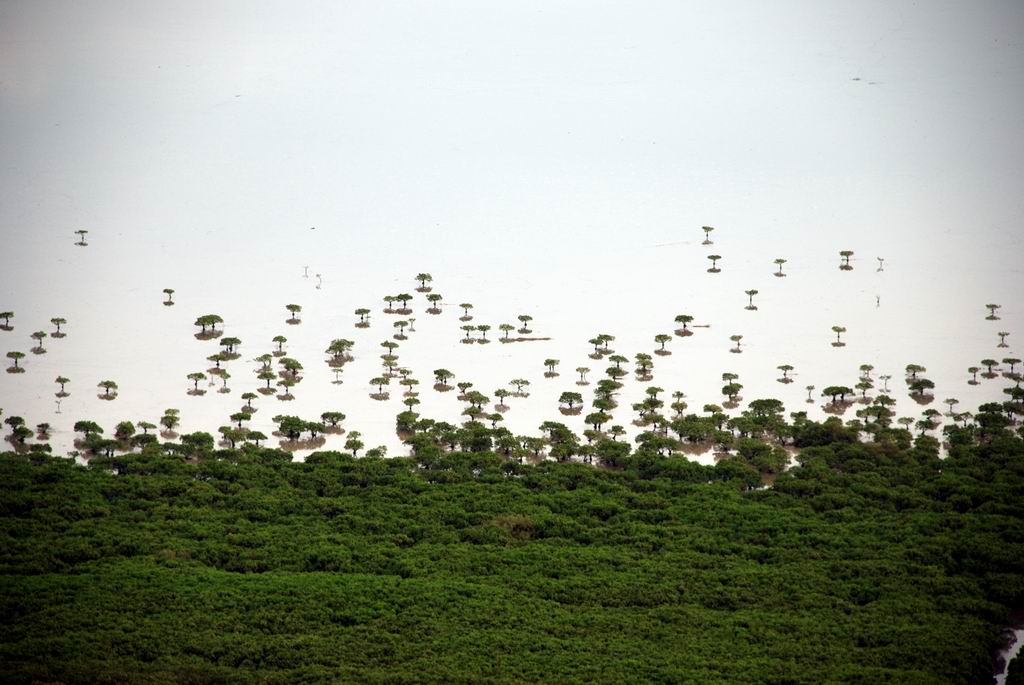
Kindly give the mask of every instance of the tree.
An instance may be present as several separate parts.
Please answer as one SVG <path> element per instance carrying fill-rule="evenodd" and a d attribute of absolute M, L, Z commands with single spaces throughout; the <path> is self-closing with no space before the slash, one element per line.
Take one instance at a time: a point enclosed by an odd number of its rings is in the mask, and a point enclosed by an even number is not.
<path fill-rule="evenodd" d="M 672 337 L 666 334 L 658 334 L 654 336 L 654 342 L 660 343 L 659 351 L 665 351 L 665 344 L 670 341 L 671 341 Z"/>
<path fill-rule="evenodd" d="M 402 293 L 394 297 L 396 301 L 400 302 L 401 306 L 400 311 L 404 313 L 408 310 L 408 302 L 414 298 L 410 294 L 406 293 Z"/>
<path fill-rule="evenodd" d="M 476 326 L 476 330 L 480 332 L 482 340 L 486 340 L 486 333 L 491 329 L 490 325 L 482 324 Z"/>
<path fill-rule="evenodd" d="M 580 393 L 565 391 L 567 392 L 562 392 L 559 398 L 559 403 L 567 405 L 569 410 L 572 410 L 575 405 L 583 403 L 583 399 Z"/>
<path fill-rule="evenodd" d="M 498 406 L 505 407 L 504 399 L 511 395 L 510 391 L 504 388 L 499 388 L 494 391 L 493 395 L 499 399 Z"/>
<path fill-rule="evenodd" d="M 787 364 L 783 364 L 776 367 L 783 373 L 782 381 L 789 381 L 788 373 L 794 370 L 794 366 Z"/>
<path fill-rule="evenodd" d="M 702 229 L 705 234 L 705 238 L 702 244 L 707 245 L 713 244 L 710 238 L 710 234 L 715 230 L 714 227 L 708 226 L 703 226 Z"/>
<path fill-rule="evenodd" d="M 37 346 L 32 350 L 38 354 L 44 353 L 47 351 L 43 348 L 42 341 L 49 335 L 44 331 L 37 331 L 32 333 L 30 337 L 36 340 Z"/>
<path fill-rule="evenodd" d="M 51 337 L 56 338 L 62 338 L 66 336 L 61 330 L 61 326 L 67 323 L 66 319 L 62 317 L 55 317 L 50 319 L 50 322 L 54 325 L 56 329 Z"/>
<path fill-rule="evenodd" d="M 473 386 L 473 383 L 468 381 L 461 381 L 456 384 L 456 387 L 460 390 L 460 395 L 465 396 L 470 388 Z"/>
<path fill-rule="evenodd" d="M 460 328 L 465 334 L 463 341 L 473 341 L 472 332 L 477 328 L 471 324 L 466 324 L 460 327 Z"/>
<path fill-rule="evenodd" d="M 924 397 L 926 390 L 934 389 L 935 385 L 931 380 L 922 377 L 915 380 L 909 386 L 911 395 L 918 398 Z"/>
<path fill-rule="evenodd" d="M 329 424 L 332 428 L 336 426 L 347 417 L 344 413 L 336 411 L 328 411 L 321 414 L 321 418 L 323 422 Z"/>
<path fill-rule="evenodd" d="M 509 333 L 516 329 L 513 324 L 503 323 L 498 326 L 499 330 L 500 330 L 504 333 L 503 338 L 504 340 L 508 340 Z"/>
<path fill-rule="evenodd" d="M 984 306 L 990 310 L 989 316 L 986 317 L 987 320 L 999 320 L 999 318 L 996 314 L 996 311 L 1002 307 L 998 304 L 987 304 Z"/>
<path fill-rule="evenodd" d="M 1009 373 L 1012 374 L 1016 371 L 1014 371 L 1016 365 L 1021 363 L 1021 359 L 1017 358 L 1008 357 L 1002 359 L 1002 363 L 1009 365 Z"/>
<path fill-rule="evenodd" d="M 1003 331 L 997 333 L 1000 340 L 998 347 L 1009 347 L 1005 342 L 1005 338 L 1011 333 Z"/>
<path fill-rule="evenodd" d="M 250 414 L 246 412 L 237 412 L 230 415 L 230 420 L 236 423 L 237 428 L 242 429 L 242 422 L 251 420 Z"/>
<path fill-rule="evenodd" d="M 433 280 L 431 274 L 427 273 L 420 273 L 416 275 L 415 280 L 419 281 L 420 285 L 421 291 L 426 291 L 427 286 L 427 282 L 431 282 Z"/>
<path fill-rule="evenodd" d="M 735 402 L 739 393 L 742 389 L 743 385 L 735 382 L 731 382 L 724 385 L 721 389 L 722 394 L 727 396 L 728 400 L 731 402 Z"/>
<path fill-rule="evenodd" d="M 529 315 L 524 314 L 517 317 L 521 323 L 521 327 L 518 332 L 522 334 L 528 334 L 533 332 L 528 327 L 533 318 L 533 317 Z"/>
<path fill-rule="evenodd" d="M 333 339 L 324 353 L 332 355 L 332 364 L 341 365 L 346 359 L 349 351 L 354 347 L 354 342 L 346 339 Z"/>
<path fill-rule="evenodd" d="M 223 319 L 219 315 L 213 314 L 207 314 L 198 317 L 193 325 L 201 326 L 201 335 L 206 335 L 208 326 L 212 331 L 216 331 L 216 325 L 219 323 L 223 323 Z"/>
<path fill-rule="evenodd" d="M 753 304 L 752 300 L 754 296 L 758 294 L 759 290 L 754 289 L 744 291 L 748 298 L 748 306 L 745 308 L 752 311 L 758 309 Z"/>
<path fill-rule="evenodd" d="M 464 314 L 462 318 L 464 320 L 469 320 L 471 317 L 468 310 L 473 309 L 474 305 L 470 303 L 462 303 L 458 306 L 464 310 Z"/>
<path fill-rule="evenodd" d="M 111 380 L 105 380 L 98 383 L 98 387 L 99 387 L 104 389 L 104 397 L 109 397 L 111 390 L 118 390 L 118 384 Z"/>
<path fill-rule="evenodd" d="M 116 424 L 114 436 L 117 440 L 124 442 L 129 440 L 134 435 L 136 431 L 135 425 L 129 421 L 123 421 Z"/>
<path fill-rule="evenodd" d="M 707 271 L 711 273 L 717 273 L 721 270 L 717 266 L 717 261 L 723 258 L 719 255 L 708 255 L 707 257 L 712 263 L 712 265 Z"/>
<path fill-rule="evenodd" d="M 277 343 L 278 347 L 276 352 L 283 353 L 283 345 L 287 342 L 287 338 L 282 335 L 277 335 L 272 338 L 272 342 Z"/>
<path fill-rule="evenodd" d="M 302 309 L 301 305 L 295 304 L 287 304 L 286 309 L 291 315 L 287 322 L 290 323 L 295 323 L 299 322 L 298 316 Z"/>
<path fill-rule="evenodd" d="M 615 364 L 615 368 L 617 369 L 621 368 L 621 364 L 629 361 L 627 357 L 620 355 L 616 354 L 608 357 L 608 361 L 609 361 Z"/>
<path fill-rule="evenodd" d="M 523 393 L 523 387 L 530 386 L 530 381 L 525 379 L 518 378 L 510 381 L 510 384 L 516 386 L 516 390 L 517 394 L 522 395 Z"/>
<path fill-rule="evenodd" d="M 73 426 L 74 432 L 78 432 L 83 434 L 83 436 L 95 435 L 102 434 L 104 431 L 98 424 L 90 420 L 78 420 Z"/>
<path fill-rule="evenodd" d="M 776 277 L 783 277 L 787 275 L 783 271 L 783 265 L 788 261 L 783 258 L 777 258 L 773 261 L 778 267 L 778 271 L 774 273 Z"/>
<path fill-rule="evenodd" d="M 874 369 L 874 366 L 870 364 L 860 364 L 859 368 L 862 377 L 866 379 L 871 379 L 871 373 Z"/>
<path fill-rule="evenodd" d="M 813 402 L 811 395 L 815 389 L 815 385 L 809 385 L 805 386 L 805 390 L 806 389 L 808 393 L 808 397 L 807 401 L 809 402 Z"/>
<path fill-rule="evenodd" d="M 836 397 L 838 396 L 840 402 L 845 402 L 845 396 L 854 393 L 852 389 L 846 386 L 839 386 L 835 385 L 833 386 L 829 386 L 823 389 L 822 394 L 824 396 L 831 396 L 831 404 L 835 405 L 837 401 Z"/>
<path fill-rule="evenodd" d="M 441 310 L 439 304 L 442 300 L 442 296 L 438 293 L 429 293 L 426 299 L 431 303 L 431 307 L 427 311 L 428 313 L 435 314 L 439 314 Z"/>
<path fill-rule="evenodd" d="M 9 320 L 14 317 L 14 312 L 10 311 L 4 311 L 0 313 L 0 318 L 3 318 L 5 322 L 3 328 L 6 330 L 11 330 Z"/>
<path fill-rule="evenodd" d="M 398 334 L 403 340 L 405 337 L 404 330 L 409 325 L 408 321 L 404 320 L 398 320 L 393 323 L 393 327 L 400 329 Z"/>
<path fill-rule="evenodd" d="M 378 387 L 378 395 L 383 396 L 384 392 L 383 388 L 390 384 L 390 379 L 385 376 L 380 376 L 374 378 L 370 380 L 370 384 Z"/>
<path fill-rule="evenodd" d="M 357 308 L 354 312 L 355 315 L 359 316 L 359 323 L 363 324 L 367 323 L 367 319 L 371 312 L 368 308 Z"/>
<path fill-rule="evenodd" d="M 846 345 L 841 340 L 841 335 L 847 331 L 846 327 L 836 325 L 832 326 L 832 330 L 836 335 L 836 341 L 831 344 L 835 347 L 840 347 Z"/>
<path fill-rule="evenodd" d="M 363 442 L 359 439 L 362 435 L 357 431 L 351 431 L 348 436 L 344 445 L 345 449 L 350 450 L 352 453 L 353 457 L 356 457 L 359 450 L 365 446 Z"/>
<path fill-rule="evenodd" d="M 178 416 L 178 410 L 174 409 L 167 409 L 160 420 L 160 424 L 169 432 L 173 430 L 179 424 L 180 420 Z"/>
<path fill-rule="evenodd" d="M 7 358 L 11 359 L 13 362 L 13 369 L 17 370 L 21 368 L 18 364 L 18 361 L 25 357 L 24 353 L 17 351 L 11 351 L 6 354 Z"/>
<path fill-rule="evenodd" d="M 733 350 L 735 352 L 741 352 L 741 341 L 744 336 L 742 335 L 732 335 L 728 338 L 733 342 L 734 342 L 736 346 Z"/>
<path fill-rule="evenodd" d="M 194 372 L 186 375 L 188 379 L 194 382 L 194 391 L 198 391 L 198 382 L 207 378 L 205 374 L 201 372 Z M 269 382 L 268 385 L 269 388 Z"/>
<path fill-rule="evenodd" d="M 993 369 L 998 363 L 996 360 L 987 358 L 980 361 L 981 365 L 987 367 L 987 373 L 990 377 L 994 375 Z"/>
<path fill-rule="evenodd" d="M 968 372 L 972 374 L 972 378 L 971 382 L 977 385 L 977 373 L 981 370 L 980 367 L 974 366 L 968 367 Z"/>
<path fill-rule="evenodd" d="M 681 330 L 683 335 L 688 335 L 690 332 L 688 328 L 687 329 L 688 324 L 694 320 L 693 316 L 685 314 L 681 314 L 676 316 L 674 320 L 676 323 L 681 324 Z"/>
<path fill-rule="evenodd" d="M 448 386 L 447 381 L 455 376 L 451 371 L 444 368 L 439 369 L 435 369 L 433 373 L 438 385 L 443 386 Z"/>
<path fill-rule="evenodd" d="M 83 229 L 79 229 L 74 232 L 79 236 L 79 242 L 75 245 L 82 246 L 87 245 L 86 240 L 86 234 L 90 231 Z"/>
<path fill-rule="evenodd" d="M 166 295 L 167 299 L 164 302 L 165 306 L 170 306 L 174 304 L 172 297 L 175 292 L 174 288 L 165 288 L 161 291 Z"/>
<path fill-rule="evenodd" d="M 609 414 L 601 411 L 588 414 L 583 421 L 588 425 L 593 426 L 595 431 L 600 431 L 601 426 L 612 418 Z"/>
<path fill-rule="evenodd" d="M 544 366 L 548 368 L 547 375 L 555 375 L 555 368 L 560 362 L 558 359 L 544 359 Z"/>
<path fill-rule="evenodd" d="M 841 250 L 839 253 L 842 259 L 840 267 L 841 270 L 852 270 L 852 267 L 849 262 L 850 258 L 853 256 L 854 252 L 850 250 Z"/>
<path fill-rule="evenodd" d="M 70 379 L 66 377 L 62 376 L 58 376 L 54 382 L 60 385 L 60 390 L 58 394 L 61 396 L 66 396 L 67 394 L 65 391 L 65 384 L 69 383 Z"/>
<path fill-rule="evenodd" d="M 916 379 L 918 373 L 923 373 L 927 371 L 927 369 L 920 365 L 911 363 L 913 364 L 908 364 L 905 368 L 906 374 L 912 379 Z"/>
<path fill-rule="evenodd" d="M 579 384 L 586 384 L 586 374 L 590 372 L 590 369 L 587 367 L 576 367 L 576 372 L 580 374 L 580 379 Z"/>
<path fill-rule="evenodd" d="M 260 441 L 267 441 L 267 436 L 263 433 L 259 431 L 249 431 L 246 436 L 247 440 L 252 440 L 258 448 Z"/>

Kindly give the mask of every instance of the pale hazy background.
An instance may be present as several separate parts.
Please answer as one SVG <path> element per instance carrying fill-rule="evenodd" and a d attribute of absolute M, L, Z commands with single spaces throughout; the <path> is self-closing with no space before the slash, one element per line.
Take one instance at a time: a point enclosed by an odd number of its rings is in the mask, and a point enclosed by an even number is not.
<path fill-rule="evenodd" d="M 720 372 L 739 371 L 746 399 L 774 395 L 799 410 L 804 384 L 856 383 L 856 365 L 867 362 L 898 377 L 907 362 L 927 365 L 939 400 L 1002 398 L 999 381 L 968 388 L 965 368 L 986 356 L 1020 356 L 1021 306 L 1024 50 L 1024 4 L 1017 2 L 287 2 L 0 2 L 0 309 L 15 310 L 14 332 L 0 334 L 4 351 L 31 348 L 29 333 L 64 315 L 69 336 L 25 360 L 27 374 L 0 377 L 0 406 L 35 423 L 95 418 L 111 429 L 118 418 L 157 420 L 163 407 L 181 407 L 186 429 L 214 430 L 255 383 L 242 361 L 233 363 L 233 396 L 185 397 L 185 373 L 204 369 L 217 344 L 193 341 L 191 322 L 199 313 L 220 312 L 250 360 L 284 332 L 309 372 L 291 404 L 264 399 L 259 418 L 340 408 L 371 443 L 398 445 L 388 429 L 400 404 L 370 402 L 365 395 L 391 322 L 378 312 L 370 331 L 353 331 L 351 310 L 412 287 L 415 272 L 428 270 L 448 303 L 475 302 L 478 323 L 499 324 L 527 311 L 551 344 L 460 346 L 456 312 L 416 319 L 423 333 L 398 351 L 423 384 L 424 414 L 456 414 L 458 404 L 429 390 L 431 369 L 446 366 L 487 392 L 514 376 L 529 376 L 537 388 L 528 413 L 517 407 L 505 417 L 510 428 L 530 432 L 553 411 L 576 366 L 605 367 L 586 358 L 586 340 L 600 330 L 619 335 L 619 352 L 651 351 L 653 334 L 671 331 L 673 315 L 688 311 L 713 328 L 670 345 L 674 357 L 656 360 L 655 384 L 689 392 L 692 406 L 719 400 Z M 357 339 L 356 362 L 345 371 L 346 385 L 332 387 L 319 353 L 334 336 Z M 706 275 L 702 224 L 714 225 L 723 274 Z M 62 417 L 53 417 L 53 377 L 59 372 L 73 379 Z M 94 387 L 104 377 L 121 383 L 118 402 L 97 402 Z M 304 326 L 285 327 L 283 304 L 295 301 L 308 308 Z M 776 385 L 774 367 L 788 361 L 802 373 L 793 386 Z M 540 360 L 562 358 L 563 379 L 544 382 Z M 847 349 L 828 347 L 833 323 L 848 326 Z M 744 355 L 727 354 L 730 333 L 743 333 L 751 347 Z M 838 272 L 838 249 L 856 250 L 855 271 Z M 759 288 L 759 312 L 743 312 L 746 288 Z M 1002 322 L 984 322 L 985 302 L 1002 303 Z M 771 278 L 774 257 L 789 258 L 787 279 Z M 323 290 L 301 277 L 303 264 L 324 275 Z M 162 287 L 177 288 L 177 307 L 160 307 Z M 1011 350 L 995 350 L 995 330 L 1010 331 Z M 72 246 L 78 227 L 90 230 L 89 248 Z M 628 396 L 614 418 L 625 425 L 631 417 Z M 875 273 L 875 256 L 887 257 L 886 272 Z"/>

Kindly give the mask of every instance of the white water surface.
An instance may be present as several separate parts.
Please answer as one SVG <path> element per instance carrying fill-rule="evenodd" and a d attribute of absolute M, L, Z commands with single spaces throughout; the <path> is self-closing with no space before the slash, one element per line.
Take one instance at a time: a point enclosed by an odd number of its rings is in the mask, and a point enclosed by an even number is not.
<path fill-rule="evenodd" d="M 422 415 L 455 422 L 463 404 L 432 389 L 432 370 L 444 366 L 488 395 L 517 376 L 531 380 L 530 398 L 510 398 L 504 426 L 531 435 L 548 418 L 582 431 L 584 419 L 559 415 L 556 398 L 576 386 L 574 368 L 587 365 L 595 382 L 608 364 L 589 359 L 587 339 L 602 331 L 618 336 L 613 348 L 628 357 L 655 349 L 654 334 L 673 332 L 673 316 L 687 312 L 708 327 L 667 344 L 673 355 L 655 358 L 654 385 L 687 393 L 692 412 L 721 399 L 721 372 L 738 372 L 745 400 L 772 396 L 821 418 L 822 386 L 856 383 L 860 363 L 890 375 L 899 415 L 919 416 L 901 381 L 906 363 L 920 363 L 936 384 L 934 408 L 955 396 L 961 411 L 1004 399 L 1002 378 L 970 386 L 966 369 L 984 357 L 1021 357 L 1021 199 L 1024 141 L 1019 132 L 1024 7 L 1011 3 L 605 3 L 352 3 L 295 8 L 286 3 L 36 3 L 0 5 L 0 260 L 0 310 L 14 310 L 13 332 L 0 332 L 3 350 L 29 351 L 34 330 L 51 330 L 50 317 L 67 318 L 66 339 L 45 341 L 49 353 L 23 359 L 26 374 L 0 374 L 0 408 L 53 427 L 56 452 L 71 450 L 73 421 L 158 420 L 167 406 L 181 409 L 182 431 L 215 431 L 241 406 L 240 393 L 259 387 L 250 359 L 271 349 L 278 333 L 307 370 L 290 403 L 260 396 L 251 426 L 270 435 L 276 413 L 313 419 L 326 410 L 341 410 L 366 443 L 405 453 L 393 429 L 401 398 L 395 384 L 386 403 L 368 398 L 395 317 L 381 313 L 384 294 L 414 293 L 416 330 L 397 352 L 419 382 Z M 228 364 L 233 393 L 188 397 L 186 374 L 206 369 L 218 343 L 193 339 L 195 317 L 209 312 L 224 316 L 226 334 L 242 338 L 242 359 Z M 460 345 L 459 302 L 473 302 L 474 323 L 500 324 L 530 313 L 535 334 L 553 340 L 505 345 Z M 357 341 L 341 385 L 334 385 L 322 351 L 338 336 Z M 433 317 L 412 276 L 428 270 L 448 306 Z M 613 420 L 634 432 L 630 407 L 646 386 L 629 376 Z M 121 386 L 114 402 L 98 400 L 96 384 L 108 378 Z M 373 308 L 372 328 L 357 331 L 353 309 Z M 303 324 L 289 327 L 284 304 L 301 303 Z M 57 415 L 55 376 L 72 378 Z M 794 384 L 776 383 L 783 362 L 797 367 Z M 559 379 L 542 377 L 547 357 L 561 359 Z M 852 272 L 838 270 L 841 249 L 855 250 Z M 847 327 L 844 348 L 831 347 L 833 324 Z M 707 254 L 722 254 L 720 274 L 707 274 Z M 988 302 L 1003 304 L 999 321 L 984 320 Z M 743 334 L 744 353 L 729 353 L 731 334 Z M 702 246 L 701 225 L 714 225 L 713 246 Z M 787 258 L 785 278 L 773 278 L 775 257 Z M 176 288 L 175 307 L 162 307 L 164 287 Z M 90 230 L 88 248 L 74 245 L 78 228 Z M 759 289 L 754 312 L 743 310 L 750 288 Z M 997 348 L 997 331 L 1009 331 L 1009 348 Z M 345 438 L 329 436 L 325 448 L 341 448 Z M 808 384 L 816 385 L 815 404 L 805 404 Z"/>

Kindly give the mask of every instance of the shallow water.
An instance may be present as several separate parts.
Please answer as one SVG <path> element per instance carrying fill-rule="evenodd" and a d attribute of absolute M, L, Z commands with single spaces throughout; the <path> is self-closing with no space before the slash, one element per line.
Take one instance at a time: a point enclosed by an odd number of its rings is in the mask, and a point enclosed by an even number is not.
<path fill-rule="evenodd" d="M 0 7 L 0 129 L 6 149 L 0 172 L 0 309 L 15 310 L 14 331 L 0 333 L 4 350 L 29 351 L 31 334 L 63 315 L 68 336 L 24 360 L 26 374 L 0 376 L 0 408 L 53 426 L 56 451 L 69 450 L 73 421 L 90 417 L 111 432 L 119 419 L 156 421 L 167 406 L 181 409 L 183 431 L 214 430 L 242 405 L 238 395 L 259 385 L 247 360 L 272 349 L 271 337 L 283 333 L 306 371 L 291 403 L 260 397 L 251 427 L 269 434 L 276 413 L 313 419 L 326 410 L 342 410 L 367 444 L 403 451 L 392 429 L 401 398 L 379 403 L 368 398 L 393 317 L 381 314 L 383 294 L 414 293 L 414 274 L 428 270 L 447 305 L 440 316 L 428 316 L 423 295 L 415 294 L 416 330 L 397 352 L 420 383 L 423 416 L 456 421 L 462 403 L 431 390 L 433 369 L 444 366 L 488 394 L 517 376 L 531 380 L 530 398 L 511 398 L 504 425 L 522 434 L 553 418 L 582 431 L 584 417 L 561 417 L 557 395 L 576 390 L 574 368 L 587 365 L 595 382 L 607 364 L 589 359 L 587 340 L 600 331 L 616 335 L 615 349 L 626 356 L 655 350 L 654 335 L 674 331 L 673 316 L 687 312 L 708 327 L 669 342 L 670 357 L 655 357 L 654 385 L 688 393 L 691 411 L 721 400 L 722 371 L 739 373 L 745 400 L 772 396 L 821 418 L 822 397 L 807 405 L 805 385 L 854 384 L 862 362 L 890 375 L 900 414 L 917 416 L 922 409 L 905 394 L 901 370 L 910 362 L 927 366 L 937 401 L 956 396 L 964 410 L 1002 397 L 1002 380 L 968 386 L 966 369 L 984 357 L 1020 356 L 1021 237 L 1017 181 L 1024 171 L 1014 96 L 1024 85 L 1015 42 L 1021 7 L 949 8 L 939 14 L 908 3 L 781 4 L 739 3 L 588 8 L 586 14 L 519 2 L 491 14 L 457 6 L 338 6 L 308 17 L 269 2 L 259 14 L 224 5 L 197 12 L 25 4 Z M 206 369 L 218 343 L 193 339 L 193 319 L 211 311 L 224 317 L 226 334 L 242 338 L 242 359 L 228 364 L 233 393 L 188 397 L 186 374 Z M 463 346 L 456 303 L 473 302 L 474 323 L 497 325 L 528 312 L 541 342 Z M 357 341 L 342 386 L 333 385 L 322 351 L 338 336 Z M 629 377 L 614 416 L 628 430 L 644 385 Z M 97 400 L 96 384 L 108 378 L 121 385 L 117 401 Z M 374 309 L 371 329 L 356 330 L 352 311 L 361 305 Z M 53 380 L 59 373 L 72 379 L 57 416 Z M 560 378 L 544 379 L 543 359 L 560 358 Z M 796 366 L 793 384 L 776 383 L 778 364 Z M 285 325 L 290 302 L 303 305 L 302 325 Z M 831 347 L 833 324 L 847 327 L 845 348 Z M 838 270 L 841 249 L 855 250 L 852 272 Z M 988 301 L 1004 304 L 999 322 L 984 320 Z M 707 254 L 722 254 L 721 273 L 709 275 Z M 743 354 L 729 353 L 731 334 L 743 334 Z M 776 257 L 787 258 L 785 279 L 772 276 Z M 704 224 L 716 225 L 712 246 L 701 245 Z M 89 247 L 74 246 L 77 228 L 89 229 Z M 174 307 L 161 306 L 165 286 L 177 289 Z M 996 349 L 998 330 L 1010 331 L 1009 349 Z M 744 310 L 752 287 L 758 311 Z"/>

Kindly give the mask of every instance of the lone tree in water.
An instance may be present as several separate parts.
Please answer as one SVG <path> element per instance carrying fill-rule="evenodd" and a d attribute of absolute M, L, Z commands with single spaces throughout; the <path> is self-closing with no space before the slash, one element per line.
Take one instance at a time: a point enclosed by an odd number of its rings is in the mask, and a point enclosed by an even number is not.
<path fill-rule="evenodd" d="M 60 397 L 65 397 L 69 395 L 65 390 L 65 385 L 70 382 L 69 378 L 63 376 L 59 376 L 55 379 L 55 383 L 60 384 L 60 391 L 56 394 Z"/>
<path fill-rule="evenodd" d="M 691 331 L 687 328 L 688 324 L 694 320 L 693 316 L 685 314 L 679 314 L 674 319 L 675 322 L 681 325 L 681 328 L 676 331 L 676 335 L 686 336 L 691 334 Z"/>
<path fill-rule="evenodd" d="M 278 347 L 276 352 L 283 353 L 283 344 L 287 342 L 287 338 L 282 335 L 277 335 L 272 338 L 272 342 L 277 343 Z"/>
<path fill-rule="evenodd" d="M 665 344 L 670 341 L 671 341 L 672 337 L 667 334 L 658 334 L 654 336 L 654 341 L 660 344 L 659 352 L 669 352 L 665 348 Z"/>
<path fill-rule="evenodd" d="M 731 335 L 729 339 L 735 343 L 735 347 L 730 351 L 737 353 L 741 353 L 741 341 L 744 335 L 740 335 Z"/>
<path fill-rule="evenodd" d="M 1009 347 L 1005 342 L 1005 338 L 1011 333 L 1003 331 L 997 333 L 1000 340 L 998 347 L 1003 348 Z"/>
<path fill-rule="evenodd" d="M 839 268 L 845 271 L 852 270 L 853 267 L 850 264 L 849 259 L 853 256 L 854 252 L 850 250 L 841 250 L 839 253 L 842 259 L 841 264 Z"/>
<path fill-rule="evenodd" d="M 199 391 L 198 386 L 198 382 L 207 378 L 205 374 L 201 372 L 194 372 L 187 375 L 187 378 L 194 382 L 194 391 L 197 392 Z"/>
<path fill-rule="evenodd" d="M 10 318 L 14 317 L 14 312 L 10 311 L 4 311 L 0 313 L 0 318 L 4 318 L 4 325 L 0 327 L 2 329 L 8 331 L 13 330 L 9 322 Z"/>
<path fill-rule="evenodd" d="M 82 229 L 80 229 L 75 231 L 76 234 L 79 235 L 79 240 L 75 245 L 83 246 L 87 246 L 86 239 L 86 234 L 90 231 Z"/>
<path fill-rule="evenodd" d="M 560 362 L 556 359 L 544 359 L 544 366 L 548 368 L 548 372 L 544 375 L 551 377 L 557 375 L 555 368 Z"/>
<path fill-rule="evenodd" d="M 365 308 L 357 308 L 354 312 L 355 315 L 359 316 L 359 324 L 368 324 L 367 317 L 371 313 L 369 309 Z"/>
<path fill-rule="evenodd" d="M 460 320 L 468 321 L 472 318 L 469 312 L 469 310 L 473 309 L 474 305 L 470 303 L 462 303 L 458 306 L 463 309 L 464 313 Z"/>
<path fill-rule="evenodd" d="M 162 292 L 166 295 L 167 299 L 162 303 L 166 306 L 171 306 L 175 304 L 172 298 L 175 291 L 173 288 L 164 288 Z"/>
<path fill-rule="evenodd" d="M 708 255 L 707 259 L 711 260 L 712 265 L 707 271 L 710 273 L 718 273 L 721 271 L 717 266 L 717 261 L 723 258 L 719 255 Z"/>
<path fill-rule="evenodd" d="M 972 374 L 972 378 L 969 382 L 969 384 L 978 385 L 977 374 L 981 369 L 977 366 L 972 366 L 968 368 L 968 372 Z"/>
<path fill-rule="evenodd" d="M 784 277 L 787 275 L 783 271 L 783 265 L 788 261 L 783 258 L 778 258 L 773 261 L 778 267 L 778 271 L 773 274 L 777 277 Z"/>
<path fill-rule="evenodd" d="M 420 292 L 427 292 L 427 283 L 432 281 L 432 275 L 428 273 L 420 273 L 415 276 L 416 280 L 420 282 Z"/>
<path fill-rule="evenodd" d="M 56 328 L 55 332 L 50 336 L 53 338 L 63 338 L 66 334 L 61 331 L 61 326 L 67 323 L 66 319 L 62 317 L 53 317 L 50 321 Z"/>
<path fill-rule="evenodd" d="M 508 340 L 510 332 L 514 331 L 515 329 L 514 325 L 506 323 L 498 325 L 499 330 L 500 330 L 504 333 L 503 340 Z"/>
<path fill-rule="evenodd" d="M 906 366 L 905 369 L 906 374 L 913 380 L 917 380 L 917 374 L 926 372 L 927 370 L 925 367 L 917 364 L 911 363 Z"/>
<path fill-rule="evenodd" d="M 758 294 L 759 291 L 755 289 L 745 290 L 745 294 L 748 296 L 748 305 L 745 309 L 752 311 L 757 309 L 757 307 L 753 305 L 752 301 L 754 296 Z"/>
<path fill-rule="evenodd" d="M 43 346 L 42 341 L 46 338 L 48 334 L 44 331 L 36 331 L 31 334 L 31 337 L 36 341 L 37 345 L 32 351 L 37 354 L 42 354 L 46 352 Z"/>
<path fill-rule="evenodd" d="M 845 327 L 836 325 L 832 327 L 832 331 L 837 334 L 836 341 L 832 343 L 832 346 L 837 347 L 841 347 L 846 345 L 841 340 L 841 335 L 846 332 L 847 329 Z"/>
<path fill-rule="evenodd" d="M 118 384 L 111 380 L 105 380 L 98 383 L 98 387 L 102 388 L 104 391 L 104 397 L 110 397 L 110 392 L 118 390 Z M 114 394 L 116 395 L 116 391 Z"/>
<path fill-rule="evenodd" d="M 431 314 L 440 314 L 441 310 L 439 304 L 441 302 L 442 298 L 441 294 L 437 293 L 430 293 L 427 297 L 428 303 L 430 301 L 431 307 L 427 309 L 427 312 Z"/>
<path fill-rule="evenodd" d="M 286 304 L 286 310 L 290 311 L 291 317 L 285 322 L 294 324 L 300 321 L 298 317 L 299 313 L 302 311 L 302 307 L 297 304 Z"/>
<path fill-rule="evenodd" d="M 7 358 L 11 359 L 13 362 L 13 366 L 8 369 L 10 372 L 17 373 L 23 372 L 25 370 L 23 368 L 18 366 L 18 361 L 25 357 L 24 353 L 17 351 L 11 351 L 6 354 Z"/>
<path fill-rule="evenodd" d="M 580 380 L 577 384 L 583 385 L 587 383 L 586 379 L 586 375 L 591 370 L 587 367 L 577 367 L 576 372 L 580 374 Z"/>
<path fill-rule="evenodd" d="M 529 315 L 524 314 L 517 317 L 521 323 L 521 327 L 518 332 L 522 334 L 528 334 L 533 332 L 528 327 L 533 318 L 533 317 Z"/>
<path fill-rule="evenodd" d="M 788 364 L 778 365 L 777 367 L 783 374 L 781 381 L 785 383 L 791 382 L 792 379 L 788 378 L 788 373 L 794 370 L 793 366 Z"/>
<path fill-rule="evenodd" d="M 996 314 L 996 311 L 1002 307 L 998 304 L 987 304 L 984 306 L 990 310 L 989 316 L 986 317 L 987 320 L 999 320 L 999 318 Z"/>
<path fill-rule="evenodd" d="M 715 230 L 714 227 L 708 226 L 703 226 L 702 229 L 705 234 L 705 238 L 702 244 L 705 245 L 710 245 L 714 243 L 710 239 L 710 234 Z"/>

